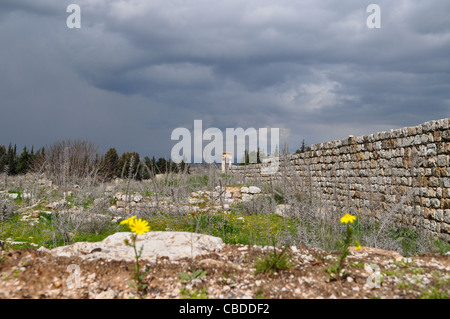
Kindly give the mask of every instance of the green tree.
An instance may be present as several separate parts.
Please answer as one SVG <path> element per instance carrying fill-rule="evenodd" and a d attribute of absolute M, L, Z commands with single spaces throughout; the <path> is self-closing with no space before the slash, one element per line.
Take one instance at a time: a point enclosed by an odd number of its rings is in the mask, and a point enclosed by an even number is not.
<path fill-rule="evenodd" d="M 28 170 L 30 166 L 33 156 L 32 154 L 28 152 L 28 150 L 26 146 L 24 146 L 24 148 L 18 160 L 18 163 L 15 169 L 15 172 L 18 174 L 25 174 Z"/>
<path fill-rule="evenodd" d="M 0 146 L 0 173 L 2 173 L 6 164 L 6 154 L 7 154 L 5 146 L 1 145 Z"/>
<path fill-rule="evenodd" d="M 303 138 L 302 143 L 300 149 L 296 150 L 297 155 L 299 153 L 303 153 L 307 151 L 310 151 L 311 148 L 308 146 L 304 139 Z"/>
<path fill-rule="evenodd" d="M 120 167 L 119 166 L 119 157 L 117 152 L 115 148 L 110 148 L 106 153 L 103 159 L 102 171 L 106 178 L 114 178 L 119 176 Z"/>
<path fill-rule="evenodd" d="M 165 159 L 161 157 L 161 159 L 160 157 L 156 163 L 156 172 L 159 174 L 164 174 L 167 170 L 167 163 L 166 159 Z"/>
<path fill-rule="evenodd" d="M 6 165 L 8 165 L 8 172 L 6 172 L 10 175 L 12 175 L 16 173 L 16 169 L 18 162 L 18 158 L 16 152 L 16 145 L 14 145 L 14 149 L 11 144 L 11 142 L 8 147 L 8 150 L 6 156 Z"/>

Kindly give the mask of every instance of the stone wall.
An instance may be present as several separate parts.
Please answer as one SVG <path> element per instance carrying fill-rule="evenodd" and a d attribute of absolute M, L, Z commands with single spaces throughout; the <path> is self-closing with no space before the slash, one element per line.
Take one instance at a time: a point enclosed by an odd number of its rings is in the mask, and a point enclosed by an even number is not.
<path fill-rule="evenodd" d="M 417 126 L 409 127 L 357 137 L 350 136 L 345 139 L 312 145 L 311 150 L 303 153 L 288 155 L 287 160 L 280 159 L 280 166 L 276 174 L 270 175 L 261 174 L 261 166 L 256 164 L 245 166 L 232 166 L 230 173 L 242 173 L 249 178 L 278 179 L 284 176 L 298 178 L 310 191 L 311 195 L 333 208 L 353 213 L 368 213 L 375 214 L 382 210 L 392 213 L 398 222 L 415 227 L 424 228 L 444 239 L 450 240 L 450 169 L 449 165 L 450 145 L 450 118 L 434 121 L 430 121 Z"/>

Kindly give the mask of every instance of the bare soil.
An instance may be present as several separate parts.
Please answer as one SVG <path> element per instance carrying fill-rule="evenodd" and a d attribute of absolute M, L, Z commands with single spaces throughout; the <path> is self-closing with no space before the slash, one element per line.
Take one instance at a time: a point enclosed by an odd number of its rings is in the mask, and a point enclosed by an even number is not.
<path fill-rule="evenodd" d="M 170 261 L 166 258 L 159 259 L 154 263 L 148 264 L 151 268 L 144 280 L 148 285 L 145 298 L 158 299 L 171 299 L 205 297 L 212 299 L 254 299 L 258 298 L 273 299 L 311 299 L 315 298 L 360 299 L 372 298 L 407 299 L 446 297 L 450 295 L 450 256 L 431 254 L 395 261 L 395 253 L 365 248 L 361 252 L 355 252 L 346 259 L 346 270 L 349 276 L 340 280 L 331 280 L 323 269 L 335 263 L 338 253 L 328 253 L 319 249 L 309 249 L 301 246 L 288 248 L 287 252 L 292 263 L 291 269 L 269 274 L 255 274 L 255 263 L 258 258 L 273 253 L 273 249 L 254 246 L 234 245 L 227 245 L 220 251 L 190 259 Z M 129 285 L 134 264 L 130 262 L 102 260 L 87 260 L 76 257 L 54 257 L 47 253 L 31 249 L 24 250 L 4 250 L 0 252 L 0 298 L 13 299 L 116 299 L 136 298 L 135 292 Z M 191 273 L 199 269 L 206 271 L 206 275 L 188 282 L 181 282 L 180 273 Z M 383 278 L 377 286 L 376 273 L 364 268 L 365 263 L 379 266 L 378 278 Z"/>

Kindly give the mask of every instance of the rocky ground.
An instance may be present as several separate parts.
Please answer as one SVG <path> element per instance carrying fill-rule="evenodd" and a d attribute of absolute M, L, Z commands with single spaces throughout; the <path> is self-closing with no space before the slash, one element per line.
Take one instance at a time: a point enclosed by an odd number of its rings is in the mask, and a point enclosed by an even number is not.
<path fill-rule="evenodd" d="M 347 277 L 332 281 L 324 269 L 335 264 L 339 253 L 329 253 L 319 249 L 300 246 L 288 247 L 286 253 L 290 261 L 290 269 L 269 273 L 255 273 L 255 262 L 274 253 L 273 247 L 214 244 L 195 256 L 177 253 L 177 258 L 162 253 L 169 251 L 173 245 L 168 245 L 166 240 L 160 240 L 154 251 L 145 251 L 146 257 L 141 260 L 142 266 L 150 266 L 150 270 L 143 281 L 148 285 L 144 298 L 155 299 L 206 298 L 215 299 L 308 299 L 323 298 L 327 299 L 368 298 L 405 299 L 430 298 L 450 298 L 450 255 L 429 254 L 418 257 L 404 258 L 397 253 L 364 247 L 360 252 L 353 250 L 346 262 Z M 85 245 L 76 251 L 57 247 L 58 253 L 44 249 L 2 249 L 0 244 L 0 298 L 19 299 L 128 299 L 137 297 L 134 290 L 129 286 L 134 265 L 133 261 L 114 258 L 110 251 L 116 246 L 124 247 L 122 238 L 113 245 L 97 247 Z M 188 211 L 215 210 L 228 210 L 233 204 L 258 198 L 262 190 L 257 187 L 236 187 L 216 188 L 214 192 L 198 191 L 191 194 L 184 203 L 179 203 L 175 192 L 171 198 L 161 198 L 157 201 L 136 194 L 131 196 L 115 190 L 114 186 L 107 186 L 103 198 L 95 198 L 88 218 L 118 218 L 122 215 L 156 208 L 179 211 L 183 208 Z M 82 209 L 75 206 L 67 207 L 72 194 L 64 194 L 64 199 L 37 203 L 17 210 L 23 220 L 35 225 L 40 222 L 42 213 L 72 213 L 81 214 Z M 273 212 L 282 217 L 289 211 L 289 205 L 277 205 Z M 95 206 L 109 211 L 110 215 L 95 214 Z M 125 256 L 128 252 L 116 251 L 114 256 Z M 22 199 L 26 198 L 28 193 L 22 192 Z M 151 246 L 149 241 L 143 247 Z M 8 193 L 9 197 L 19 196 Z"/>
<path fill-rule="evenodd" d="M 264 247 L 237 245 L 224 245 L 222 249 L 190 258 L 172 260 L 166 257 L 158 258 L 154 261 L 147 263 L 151 268 L 144 280 L 148 285 L 145 298 L 154 299 L 203 298 L 218 299 L 228 298 L 239 299 L 295 299 L 330 298 L 345 299 L 386 298 L 390 299 L 443 298 L 450 296 L 450 256 L 434 255 L 426 255 L 419 257 L 401 258 L 397 253 L 363 247 L 361 252 L 353 251 L 347 260 L 347 278 L 340 280 L 330 280 L 323 268 L 335 263 L 337 254 L 331 254 L 318 249 L 309 249 L 305 247 L 289 247 L 286 252 L 292 263 L 291 269 L 268 274 L 255 274 L 255 261 L 261 257 L 273 253 L 273 247 Z M 3 250 L 0 256 L 0 298 L 110 299 L 117 298 L 123 299 L 136 298 L 135 292 L 127 285 L 131 280 L 131 273 L 134 266 L 133 262 L 102 259 L 86 259 L 79 256 L 59 257 L 46 251 L 28 250 Z M 188 277 L 199 269 L 205 271 L 204 275 Z"/>

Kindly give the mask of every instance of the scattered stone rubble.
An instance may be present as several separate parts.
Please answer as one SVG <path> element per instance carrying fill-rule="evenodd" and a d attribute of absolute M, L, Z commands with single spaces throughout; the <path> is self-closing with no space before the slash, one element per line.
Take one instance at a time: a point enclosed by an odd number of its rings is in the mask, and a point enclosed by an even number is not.
<path fill-rule="evenodd" d="M 217 186 L 214 191 L 208 191 L 200 190 L 192 193 L 184 202 L 178 203 L 174 203 L 172 197 L 164 197 L 157 201 L 140 195 L 127 195 L 120 192 L 116 193 L 114 197 L 116 201 L 109 209 L 110 213 L 128 214 L 132 211 L 136 212 L 143 211 L 149 208 L 153 208 L 157 207 L 163 210 L 168 210 L 176 208 L 185 212 L 190 211 L 194 212 L 201 211 L 208 211 L 229 210 L 232 205 L 242 201 L 249 201 L 257 198 L 263 193 L 259 187 L 253 186 L 248 187 L 244 186 L 237 186 L 223 187 Z"/>
<path fill-rule="evenodd" d="M 137 215 L 151 211 L 176 211 L 182 213 L 208 212 L 213 213 L 220 211 L 229 211 L 233 205 L 254 200 L 264 195 L 263 191 L 258 186 L 231 186 L 223 187 L 217 186 L 213 191 L 201 190 L 192 193 L 182 201 L 176 203 L 173 197 L 168 196 L 154 197 L 144 196 L 138 193 L 126 194 L 122 192 L 118 192 L 114 193 L 114 185 L 109 185 L 105 187 L 104 197 L 96 198 L 93 202 L 94 206 L 102 207 L 109 212 L 106 214 L 93 213 L 83 208 L 69 203 L 69 198 L 74 195 L 73 191 L 64 192 L 64 198 L 47 203 L 37 202 L 30 206 L 24 207 L 16 212 L 22 215 L 21 220 L 29 222 L 29 225 L 33 226 L 37 225 L 44 215 L 59 214 L 68 214 L 74 219 L 81 218 L 100 219 L 104 220 L 108 219 L 113 222 L 117 222 L 122 218 L 131 214 Z M 282 217 L 286 216 L 286 211 L 290 210 L 290 206 L 282 204 L 275 207 L 274 213 Z M 58 188 L 42 180 L 42 185 L 49 185 L 53 190 Z M 17 195 L 15 192 L 8 195 Z"/>
<path fill-rule="evenodd" d="M 169 240 L 171 245 L 182 247 L 179 255 L 162 253 L 155 259 L 146 259 L 141 263 L 151 268 L 144 281 L 148 286 L 147 299 L 167 299 L 188 298 L 194 294 L 214 299 L 252 299 L 261 298 L 272 299 L 313 298 L 342 299 L 352 298 L 365 299 L 376 297 L 390 299 L 419 298 L 422 293 L 437 287 L 435 280 L 447 280 L 446 286 L 439 286 L 442 293 L 450 294 L 449 280 L 450 258 L 440 256 L 404 258 L 391 252 L 363 247 L 360 252 L 352 250 L 346 264 L 348 276 L 340 281 L 334 281 L 327 277 L 324 268 L 336 262 L 338 255 L 315 248 L 296 246 L 288 247 L 287 252 L 292 263 L 290 271 L 283 270 L 272 274 L 255 274 L 255 260 L 274 251 L 274 247 L 247 245 L 223 245 L 220 239 L 203 235 L 193 240 L 199 254 L 194 257 L 189 252 L 189 239 L 183 233 L 180 238 L 172 237 L 146 239 L 143 246 L 162 245 L 159 250 L 164 250 L 167 245 L 164 240 Z M 128 234 L 123 232 L 123 238 L 119 236 L 108 243 L 103 240 L 101 248 L 87 245 L 75 249 L 74 245 L 50 250 L 0 251 L 4 260 L 1 265 L 0 298 L 48 298 L 127 299 L 136 297 L 133 289 L 128 284 L 131 280 L 134 262 L 114 259 L 118 246 L 126 246 L 121 242 Z M 180 273 L 189 274 L 201 268 L 206 275 L 185 282 L 181 281 Z M 282 248 L 277 248 L 278 254 Z"/>

